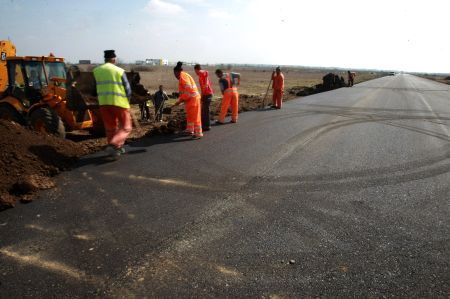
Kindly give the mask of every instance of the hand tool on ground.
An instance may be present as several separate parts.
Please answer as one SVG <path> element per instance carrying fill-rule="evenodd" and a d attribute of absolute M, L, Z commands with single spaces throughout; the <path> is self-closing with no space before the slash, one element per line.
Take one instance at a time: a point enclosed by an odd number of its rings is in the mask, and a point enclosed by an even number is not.
<path fill-rule="evenodd" d="M 171 113 L 171 109 L 168 113 L 166 113 L 163 111 L 167 108 L 171 108 L 169 107 L 163 108 L 161 112 L 160 106 L 161 107 L 164 107 L 165 101 L 165 99 L 163 99 L 163 100 L 158 107 L 158 108 L 157 110 L 155 105 L 155 109 L 156 111 L 155 115 L 155 119 L 158 119 L 158 116 L 160 116 L 162 120 L 162 114 L 169 114 Z"/>
<path fill-rule="evenodd" d="M 263 105 L 262 107 L 263 109 L 266 105 L 266 99 L 272 82 L 272 76 L 271 76 L 267 89 L 267 90 L 263 99 L 263 103 L 262 103 Z"/>

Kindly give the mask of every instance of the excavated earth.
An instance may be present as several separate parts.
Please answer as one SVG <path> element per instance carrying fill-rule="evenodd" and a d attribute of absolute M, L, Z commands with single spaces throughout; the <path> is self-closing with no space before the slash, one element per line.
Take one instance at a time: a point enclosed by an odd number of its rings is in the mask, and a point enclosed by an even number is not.
<path fill-rule="evenodd" d="M 0 210 L 16 206 L 18 201 L 25 203 L 33 200 L 35 191 L 51 188 L 55 186 L 54 176 L 62 171 L 69 170 L 75 165 L 79 157 L 101 150 L 106 144 L 106 138 L 96 138 L 83 131 L 69 133 L 67 139 L 62 139 L 52 136 L 32 131 L 13 122 L 0 120 L 0 167 Z M 170 115 L 164 115 L 163 123 L 155 123 L 152 118 L 148 121 L 143 122 L 135 120 L 133 132 L 127 142 L 132 142 L 140 138 L 146 138 L 156 135 L 176 133 L 183 129 L 186 123 L 183 107 L 179 106 L 174 109 Z M 263 100 L 261 96 L 241 95 L 239 108 L 240 112 L 255 110 L 262 107 Z M 211 105 L 211 117 L 217 116 L 220 108 L 220 100 L 215 100 Z M 296 97 L 299 92 L 295 91 L 286 92 L 285 101 Z M 134 105 L 132 111 L 135 116 L 139 113 Z"/>

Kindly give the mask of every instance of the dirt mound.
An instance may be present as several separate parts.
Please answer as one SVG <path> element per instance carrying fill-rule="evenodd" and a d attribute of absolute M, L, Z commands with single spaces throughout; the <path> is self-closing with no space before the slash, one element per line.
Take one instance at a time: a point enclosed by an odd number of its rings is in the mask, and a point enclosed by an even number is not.
<path fill-rule="evenodd" d="M 291 96 L 307 96 L 322 92 L 331 90 L 339 88 L 346 87 L 347 86 L 343 77 L 333 73 L 329 73 L 322 78 L 323 84 L 318 84 L 314 86 L 309 87 L 301 86 L 293 86 L 287 90 L 287 94 Z"/>
<path fill-rule="evenodd" d="M 69 169 L 74 163 L 78 157 L 86 153 L 85 148 L 77 143 L 67 140 L 33 132 L 13 122 L 0 120 L 0 149 L 0 209 L 13 206 L 18 198 L 24 201 L 31 201 L 31 194 L 38 190 L 52 188 L 54 184 L 51 178 L 62 170 Z"/>

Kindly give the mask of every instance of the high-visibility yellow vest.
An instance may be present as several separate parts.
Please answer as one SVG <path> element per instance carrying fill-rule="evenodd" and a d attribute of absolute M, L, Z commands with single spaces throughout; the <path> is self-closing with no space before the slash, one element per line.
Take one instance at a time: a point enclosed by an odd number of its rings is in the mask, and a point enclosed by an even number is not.
<path fill-rule="evenodd" d="M 96 86 L 98 97 L 99 105 L 110 105 L 117 106 L 123 108 L 130 108 L 129 100 L 128 100 L 125 89 L 122 82 L 122 77 L 125 71 L 111 63 L 106 63 L 102 65 L 95 68 L 93 72 L 96 82 Z"/>

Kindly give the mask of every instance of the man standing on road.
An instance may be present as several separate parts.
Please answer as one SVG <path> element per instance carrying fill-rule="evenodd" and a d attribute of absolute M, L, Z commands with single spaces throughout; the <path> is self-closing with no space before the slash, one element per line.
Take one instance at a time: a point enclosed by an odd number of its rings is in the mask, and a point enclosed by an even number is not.
<path fill-rule="evenodd" d="M 185 132 L 186 135 L 190 136 L 194 139 L 199 139 L 203 137 L 201 119 L 201 108 L 200 103 L 201 97 L 194 80 L 188 73 L 184 72 L 182 66 L 182 62 L 178 62 L 174 69 L 174 73 L 175 77 L 179 80 L 179 100 L 171 107 L 177 106 L 183 102 L 185 102 L 185 106 L 187 117 L 187 124 Z"/>
<path fill-rule="evenodd" d="M 166 93 L 163 89 L 163 85 L 159 85 L 159 90 L 155 93 L 153 101 L 155 102 L 153 102 L 155 109 L 155 120 L 159 122 L 163 121 L 162 120 L 162 117 L 165 100 L 166 102 L 168 99 L 168 97 Z"/>
<path fill-rule="evenodd" d="M 104 50 L 105 63 L 97 67 L 93 71 L 96 83 L 96 88 L 100 110 L 106 132 L 108 145 L 105 150 L 112 158 L 117 159 L 121 154 L 125 153 L 123 146 L 132 129 L 132 122 L 131 120 L 129 99 L 131 96 L 131 89 L 124 70 L 116 66 L 116 55 L 114 50 Z"/>
<path fill-rule="evenodd" d="M 211 127 L 210 124 L 210 106 L 213 96 L 213 91 L 211 82 L 209 78 L 209 74 L 207 70 L 203 70 L 200 64 L 195 64 L 194 69 L 199 78 L 199 80 L 201 91 L 201 109 L 202 127 L 203 131 L 209 131 Z"/>
<path fill-rule="evenodd" d="M 354 78 L 356 75 L 354 72 L 348 71 L 348 87 L 352 87 L 354 84 Z"/>
<path fill-rule="evenodd" d="M 282 100 L 284 92 L 284 76 L 281 72 L 281 70 L 279 66 L 278 66 L 274 72 L 273 70 L 272 77 L 272 85 L 273 93 L 272 104 L 272 108 L 281 109 L 282 105 Z"/>
<path fill-rule="evenodd" d="M 221 109 L 218 120 L 215 124 L 224 124 L 226 115 L 228 111 L 229 106 L 231 105 L 232 115 L 231 123 L 236 123 L 238 119 L 239 97 L 238 91 L 236 86 L 240 85 L 240 73 L 223 73 L 222 69 L 217 69 L 215 73 L 219 79 L 219 84 L 223 97 L 221 104 Z"/>

